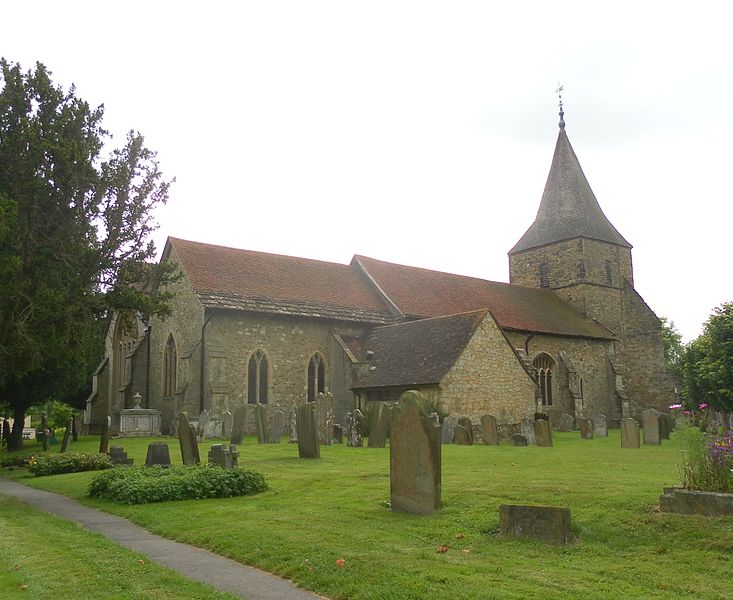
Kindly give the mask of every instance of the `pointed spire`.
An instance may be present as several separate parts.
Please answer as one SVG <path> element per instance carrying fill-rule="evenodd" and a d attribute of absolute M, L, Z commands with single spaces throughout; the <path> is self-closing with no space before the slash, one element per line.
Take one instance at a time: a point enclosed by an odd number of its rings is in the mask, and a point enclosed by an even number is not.
<path fill-rule="evenodd" d="M 565 126 L 563 104 L 562 93 L 565 87 L 558 82 L 558 88 L 555 90 L 558 95 L 559 103 L 559 112 L 560 120 L 558 125 L 561 130 L 564 130 Z"/>
<path fill-rule="evenodd" d="M 584 174 L 567 136 L 564 126 L 562 107 L 560 129 L 550 170 L 539 208 L 535 220 L 509 254 L 515 253 L 552 243 L 581 237 L 598 240 L 629 248 L 632 247 L 615 228 L 604 214 Z"/>

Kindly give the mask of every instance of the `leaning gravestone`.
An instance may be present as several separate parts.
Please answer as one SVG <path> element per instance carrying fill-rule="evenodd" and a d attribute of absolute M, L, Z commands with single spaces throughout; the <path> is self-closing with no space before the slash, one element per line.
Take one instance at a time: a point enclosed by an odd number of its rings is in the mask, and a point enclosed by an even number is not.
<path fill-rule="evenodd" d="M 529 418 L 523 418 L 520 424 L 520 432 L 526 439 L 529 445 L 536 444 L 536 440 L 534 430 L 534 420 Z"/>
<path fill-rule="evenodd" d="M 297 406 L 297 431 L 299 455 L 300 458 L 320 458 L 320 447 L 316 424 L 316 418 L 312 403 Z"/>
<path fill-rule="evenodd" d="M 247 417 L 247 406 L 243 404 L 239 404 L 235 409 L 232 419 L 232 428 L 230 436 L 230 444 L 240 445 L 243 443 Z"/>
<path fill-rule="evenodd" d="M 362 447 L 363 445 L 364 417 L 361 411 L 357 407 L 349 416 L 349 435 L 347 441 L 349 447 Z"/>
<path fill-rule="evenodd" d="M 467 417 L 460 417 L 458 420 L 457 425 L 461 425 L 465 429 L 466 433 L 466 445 L 473 445 L 474 441 L 473 436 L 473 428 L 471 420 Z M 455 441 L 455 432 L 454 434 L 454 443 Z"/>
<path fill-rule="evenodd" d="M 472 445 L 472 440 L 468 431 L 465 426 L 460 424 L 456 424 L 454 428 L 453 440 L 453 444 L 460 445 Z"/>
<path fill-rule="evenodd" d="M 414 391 L 408 391 L 401 395 L 398 406 L 394 409 L 391 421 L 390 466 L 391 510 L 420 514 L 429 514 L 440 508 L 441 488 L 441 429 L 428 414 L 427 404 L 421 393 Z"/>
<path fill-rule="evenodd" d="M 332 445 L 333 407 L 333 395 L 329 393 L 318 393 L 315 398 L 315 413 L 318 436 L 319 443 L 323 445 Z"/>
<path fill-rule="evenodd" d="M 78 414 L 74 414 L 72 417 L 72 441 L 76 442 L 81 434 L 82 422 L 82 417 Z"/>
<path fill-rule="evenodd" d="M 378 402 L 373 408 L 373 416 L 368 438 L 368 448 L 385 448 L 389 430 L 390 412 L 390 407 L 382 402 Z"/>
<path fill-rule="evenodd" d="M 593 419 L 594 433 L 595 437 L 607 437 L 608 435 L 607 420 L 606 416 L 602 414 L 597 414 Z"/>
<path fill-rule="evenodd" d="M 233 422 L 233 417 L 231 411 L 225 410 L 222 416 L 222 438 L 227 439 L 231 437 Z"/>
<path fill-rule="evenodd" d="M 62 442 L 60 449 L 60 454 L 68 451 L 69 442 L 70 442 L 73 424 L 73 418 L 70 418 L 67 423 L 67 425 Z"/>
<path fill-rule="evenodd" d="M 574 418 L 569 414 L 563 412 L 558 419 L 557 427 L 557 431 L 566 432 L 572 431 L 574 426 Z"/>
<path fill-rule="evenodd" d="M 640 448 L 640 431 L 638 423 L 634 420 L 630 418 L 626 418 L 621 421 L 621 448 Z"/>
<path fill-rule="evenodd" d="M 455 426 L 457 422 L 457 417 L 449 415 L 443 418 L 441 437 L 442 444 L 449 444 L 453 442 L 454 430 Z"/>
<path fill-rule="evenodd" d="M 180 412 L 178 420 L 178 435 L 182 461 L 185 466 L 192 466 L 200 463 L 200 455 L 198 445 L 197 433 L 189 423 L 187 412 Z"/>
<path fill-rule="evenodd" d="M 646 410 L 642 413 L 643 419 L 643 430 L 644 444 L 651 445 L 661 445 L 661 440 L 659 418 L 659 412 L 653 409 Z"/>
<path fill-rule="evenodd" d="M 269 439 L 267 408 L 266 405 L 259 403 L 255 405 L 255 417 L 256 431 L 258 440 L 258 444 L 264 444 L 268 443 Z"/>
<path fill-rule="evenodd" d="M 99 453 L 104 454 L 108 453 L 109 445 L 109 441 L 111 425 L 111 417 L 106 415 L 102 422 L 102 430 L 100 440 Z"/>
<path fill-rule="evenodd" d="M 282 410 L 277 409 L 273 412 L 272 425 L 269 436 L 268 443 L 275 444 L 279 444 L 281 439 L 284 428 L 285 414 Z"/>
<path fill-rule="evenodd" d="M 578 417 L 577 421 L 580 432 L 581 439 L 593 439 L 593 423 L 590 418 L 582 417 Z"/>
<path fill-rule="evenodd" d="M 119 446 L 112 446 L 109 451 L 108 455 L 112 464 L 116 466 L 130 466 L 134 463 L 134 459 L 128 458 L 126 453 L 123 447 Z"/>
<path fill-rule="evenodd" d="M 539 419 L 534 421 L 534 431 L 537 447 L 553 447 L 551 428 L 548 420 Z"/>
<path fill-rule="evenodd" d="M 528 442 L 527 437 L 523 435 L 518 433 L 514 433 L 516 434 L 511 435 L 509 439 L 511 446 L 528 446 Z"/>
<path fill-rule="evenodd" d="M 159 466 L 165 468 L 171 467 L 170 455 L 167 443 L 163 442 L 154 442 L 149 444 L 147 452 L 145 466 L 148 467 Z"/>
<path fill-rule="evenodd" d="M 498 445 L 499 442 L 497 425 L 495 416 L 489 415 L 485 415 L 481 417 L 482 433 L 482 440 L 484 445 Z"/>

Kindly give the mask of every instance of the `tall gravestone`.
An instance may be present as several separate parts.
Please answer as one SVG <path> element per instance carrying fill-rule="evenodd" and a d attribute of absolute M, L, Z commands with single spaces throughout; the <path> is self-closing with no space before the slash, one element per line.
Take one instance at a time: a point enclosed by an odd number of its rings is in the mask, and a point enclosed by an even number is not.
<path fill-rule="evenodd" d="M 443 444 L 448 444 L 453 443 L 454 429 L 457 422 L 457 417 L 450 415 L 443 418 L 441 436 L 441 440 Z"/>
<path fill-rule="evenodd" d="M 256 431 L 258 440 L 258 444 L 264 444 L 268 443 L 269 439 L 267 408 L 266 405 L 258 403 L 254 406 Z"/>
<path fill-rule="evenodd" d="M 499 441 L 498 430 L 495 416 L 489 415 L 485 415 L 481 417 L 482 433 L 482 440 L 484 445 L 498 445 Z"/>
<path fill-rule="evenodd" d="M 378 402 L 373 408 L 374 411 L 368 438 L 368 448 L 385 448 L 389 431 L 390 413 L 390 407 L 382 402 Z"/>
<path fill-rule="evenodd" d="M 73 417 L 68 420 L 66 428 L 60 449 L 61 453 L 67 452 L 71 437 L 73 425 Z"/>
<path fill-rule="evenodd" d="M 356 408 L 348 415 L 349 431 L 347 441 L 348 447 L 363 447 L 364 416 L 360 410 Z"/>
<path fill-rule="evenodd" d="M 640 448 L 640 431 L 638 423 L 634 420 L 630 418 L 626 418 L 621 421 L 621 448 Z"/>
<path fill-rule="evenodd" d="M 230 444 L 240 445 L 243 443 L 247 417 L 247 406 L 244 404 L 239 404 L 235 409 L 232 418 L 232 428 L 230 436 Z"/>
<path fill-rule="evenodd" d="M 429 514 L 440 508 L 441 490 L 441 429 L 428 414 L 427 404 L 421 393 L 414 391 L 408 391 L 401 395 L 398 406 L 394 410 L 391 421 L 390 466 L 391 510 L 420 514 Z"/>
<path fill-rule="evenodd" d="M 593 418 L 594 432 L 595 437 L 607 437 L 608 435 L 607 420 L 606 416 L 602 414 L 598 414 Z"/>
<path fill-rule="evenodd" d="M 206 430 L 210 420 L 210 411 L 207 409 L 203 409 L 200 413 L 198 421 L 197 421 L 195 433 L 199 441 L 203 440 L 205 436 Z"/>
<path fill-rule="evenodd" d="M 193 429 L 190 423 L 186 412 L 180 412 L 178 420 L 178 435 L 181 454 L 183 464 L 187 466 L 192 466 L 200 463 L 200 455 L 198 445 L 197 431 Z"/>
<path fill-rule="evenodd" d="M 272 422 L 272 426 L 270 430 L 268 442 L 272 444 L 279 444 L 284 430 L 285 414 L 282 410 L 278 409 L 273 411 Z"/>
<path fill-rule="evenodd" d="M 658 413 L 659 424 L 660 430 L 660 439 L 670 439 L 671 434 L 673 427 L 673 421 L 671 415 L 664 413 Z"/>
<path fill-rule="evenodd" d="M 539 419 L 534 421 L 534 431 L 536 443 L 538 447 L 553 447 L 551 427 L 548 420 Z"/>
<path fill-rule="evenodd" d="M 334 444 L 343 444 L 343 430 L 341 424 L 333 424 L 333 434 L 332 436 Z"/>
<path fill-rule="evenodd" d="M 471 420 L 467 417 L 460 417 L 457 422 L 457 426 L 461 426 L 465 432 L 463 435 L 465 436 L 465 440 L 460 442 L 456 440 L 456 435 L 454 431 L 454 443 L 461 443 L 465 445 L 473 445 L 473 428 Z"/>
<path fill-rule="evenodd" d="M 109 450 L 109 441 L 111 425 L 111 416 L 106 416 L 102 421 L 102 428 L 100 440 L 99 453 L 103 454 L 107 454 Z"/>
<path fill-rule="evenodd" d="M 289 419 L 288 423 L 289 433 L 289 443 L 297 443 L 297 408 L 291 408 L 289 412 Z"/>
<path fill-rule="evenodd" d="M 573 430 L 574 424 L 574 419 L 572 415 L 566 413 L 562 413 L 558 419 L 557 426 L 557 430 L 563 432 L 568 432 Z"/>
<path fill-rule="evenodd" d="M 320 458 L 320 445 L 318 439 L 315 410 L 311 402 L 297 407 L 297 432 L 299 455 L 300 458 Z"/>
<path fill-rule="evenodd" d="M 649 445 L 661 445 L 661 440 L 659 418 L 659 412 L 653 409 L 643 411 L 643 430 L 644 444 Z"/>
<path fill-rule="evenodd" d="M 72 417 L 72 441 L 77 442 L 81 433 L 82 423 L 82 419 L 81 415 L 75 413 Z"/>
<path fill-rule="evenodd" d="M 579 417 L 577 421 L 580 432 L 581 439 L 593 439 L 593 421 L 589 418 L 583 417 Z"/>
<path fill-rule="evenodd" d="M 529 418 L 523 418 L 520 424 L 520 432 L 526 439 L 528 444 L 532 445 L 536 444 L 536 440 L 534 430 L 534 420 Z"/>
<path fill-rule="evenodd" d="M 319 443 L 323 445 L 332 445 L 333 409 L 333 395 L 329 393 L 317 393 L 315 399 L 315 411 L 317 430 Z"/>
<path fill-rule="evenodd" d="M 231 437 L 233 422 L 233 416 L 230 411 L 226 410 L 222 416 L 222 438 L 227 439 Z"/>

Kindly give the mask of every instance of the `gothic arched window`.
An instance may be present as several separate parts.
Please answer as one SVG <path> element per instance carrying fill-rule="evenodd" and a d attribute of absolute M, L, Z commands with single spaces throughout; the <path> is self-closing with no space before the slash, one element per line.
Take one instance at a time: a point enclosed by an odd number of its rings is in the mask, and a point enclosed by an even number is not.
<path fill-rule="evenodd" d="M 316 394 L 325 392 L 325 362 L 321 354 L 315 353 L 309 361 L 307 375 L 307 400 L 310 402 L 314 401 Z"/>
<path fill-rule="evenodd" d="M 163 393 L 163 397 L 168 398 L 174 396 L 176 390 L 177 374 L 177 353 L 175 341 L 171 333 L 168 338 L 164 355 Z"/>
<path fill-rule="evenodd" d="M 537 375 L 543 406 L 552 406 L 553 402 L 553 394 L 552 381 L 554 365 L 554 360 L 547 354 L 541 352 L 533 361 L 533 365 L 537 371 Z"/>
<path fill-rule="evenodd" d="M 259 403 L 264 404 L 268 402 L 269 368 L 268 360 L 266 355 L 262 350 L 258 350 L 251 355 L 248 365 L 248 403 L 252 404 Z"/>

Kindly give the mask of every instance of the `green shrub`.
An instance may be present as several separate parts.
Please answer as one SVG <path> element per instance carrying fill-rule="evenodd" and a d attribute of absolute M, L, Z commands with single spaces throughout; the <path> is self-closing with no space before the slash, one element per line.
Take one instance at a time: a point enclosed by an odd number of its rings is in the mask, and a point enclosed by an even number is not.
<path fill-rule="evenodd" d="M 733 466 L 733 431 L 714 433 L 705 433 L 701 428 L 685 425 L 679 431 L 683 444 L 682 448 L 681 473 L 682 485 L 688 489 L 718 492 L 727 492 L 733 490 L 733 474 L 731 470 Z"/>
<path fill-rule="evenodd" d="M 26 467 L 28 461 L 31 457 L 33 453 L 29 451 L 21 452 L 0 452 L 0 467 Z"/>
<path fill-rule="evenodd" d="M 133 467 L 108 471 L 95 476 L 88 487 L 88 494 L 93 497 L 104 498 L 123 504 L 138 504 L 176 500 L 231 497 L 254 494 L 266 490 L 268 486 L 264 476 L 258 472 L 241 468 L 233 469 L 226 469 L 213 465 L 181 466 L 167 468 L 153 467 Z"/>
<path fill-rule="evenodd" d="M 27 465 L 30 472 L 37 476 L 41 476 L 57 474 L 108 469 L 113 466 L 107 454 L 67 452 L 69 453 L 47 453 L 37 454 L 30 458 Z"/>

